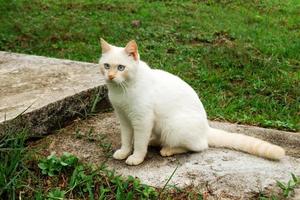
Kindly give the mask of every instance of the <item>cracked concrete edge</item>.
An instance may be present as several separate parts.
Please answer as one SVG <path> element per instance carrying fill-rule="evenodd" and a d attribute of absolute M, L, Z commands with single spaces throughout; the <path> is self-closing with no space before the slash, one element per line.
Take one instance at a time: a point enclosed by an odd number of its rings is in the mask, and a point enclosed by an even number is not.
<path fill-rule="evenodd" d="M 34 110 L 30 112 L 22 113 L 15 118 L 0 123 L 0 137 L 8 133 L 15 133 L 24 129 L 28 130 L 29 137 L 40 137 L 63 127 L 69 123 L 77 117 L 88 117 L 92 112 L 91 110 L 93 106 L 94 112 L 100 112 L 105 110 L 111 108 L 107 95 L 107 89 L 105 85 L 99 85 L 101 86 L 94 87 L 69 96 L 40 108 Z"/>

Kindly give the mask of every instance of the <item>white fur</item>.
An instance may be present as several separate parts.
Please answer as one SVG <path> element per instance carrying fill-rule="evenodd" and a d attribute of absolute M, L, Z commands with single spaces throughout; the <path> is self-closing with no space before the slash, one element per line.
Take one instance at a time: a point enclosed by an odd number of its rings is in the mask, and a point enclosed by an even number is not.
<path fill-rule="evenodd" d="M 99 62 L 101 69 L 106 80 L 109 92 L 109 98 L 114 108 L 121 125 L 121 135 L 122 147 L 113 154 L 114 159 L 127 159 L 126 163 L 130 165 L 137 165 L 143 162 L 147 152 L 147 148 L 149 143 L 162 146 L 161 155 L 167 156 L 188 151 L 193 151 L 198 152 L 208 148 L 208 142 L 214 146 L 226 147 L 233 148 L 258 155 L 274 159 L 280 159 L 284 154 L 284 150 L 276 146 L 248 136 L 240 135 L 237 141 L 227 133 L 216 130 L 209 127 L 205 110 L 195 91 L 186 83 L 178 77 L 164 71 L 151 69 L 147 64 L 142 61 L 131 56 L 125 49 L 106 44 L 102 42 L 102 49 L 105 49 Z M 104 63 L 109 63 L 113 68 L 120 64 L 127 66 L 123 72 L 117 72 L 116 77 L 112 80 L 108 80 L 108 71 L 103 68 Z M 251 149 L 254 143 L 259 143 L 257 148 L 265 145 L 264 149 L 258 152 Z M 276 147 L 279 153 L 272 155 L 272 147 Z M 126 79 L 123 73 L 128 74 Z"/>

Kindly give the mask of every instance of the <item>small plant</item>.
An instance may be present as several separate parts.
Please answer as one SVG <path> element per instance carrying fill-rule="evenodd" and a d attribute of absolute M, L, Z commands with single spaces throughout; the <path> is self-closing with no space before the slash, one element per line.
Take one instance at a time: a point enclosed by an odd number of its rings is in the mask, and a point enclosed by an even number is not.
<path fill-rule="evenodd" d="M 86 170 L 83 165 L 78 165 L 74 170 L 69 183 L 69 187 L 73 189 L 79 189 L 80 191 L 85 193 L 88 192 L 90 199 L 94 199 L 94 195 L 93 190 L 94 186 L 93 182 L 93 178 L 96 174 L 97 173 L 93 172 L 90 174 L 89 174 L 85 172 Z"/>
<path fill-rule="evenodd" d="M 78 162 L 78 158 L 71 154 L 66 152 L 59 158 L 55 155 L 55 152 L 52 152 L 50 156 L 49 155 L 46 159 L 42 159 L 39 163 L 38 166 L 42 171 L 43 174 L 46 174 L 50 176 L 53 176 L 59 173 L 63 168 L 70 167 L 74 167 Z"/>
<path fill-rule="evenodd" d="M 106 158 L 110 158 L 112 155 L 113 151 L 111 142 L 108 140 L 106 135 L 101 134 L 99 137 L 100 144 L 99 145 L 103 152 Z"/>
<path fill-rule="evenodd" d="M 60 188 L 54 188 L 56 189 L 52 189 L 48 194 L 48 200 L 63 200 L 65 196 L 66 192 L 62 190 L 58 189 Z"/>
<path fill-rule="evenodd" d="M 27 130 L 23 130 L 17 133 L 13 131 L 8 131 L 5 135 L 0 137 L 0 195 L 0 199 L 16 199 L 16 193 L 17 187 L 20 187 L 20 179 L 27 173 L 27 169 L 24 163 L 27 158 L 26 154 L 27 152 L 25 145 L 26 136 L 27 134 Z"/>
<path fill-rule="evenodd" d="M 294 190 L 300 183 L 300 177 L 296 176 L 295 174 L 291 173 L 292 178 L 286 183 L 280 182 L 282 181 L 277 181 L 277 184 L 282 190 L 284 197 L 288 197 L 292 191 L 293 193 L 294 191 Z"/>
<path fill-rule="evenodd" d="M 100 89 L 96 95 L 95 93 L 95 97 L 94 97 L 90 111 L 91 114 L 92 112 L 92 114 L 96 112 L 96 108 L 98 103 L 102 100 L 101 94 L 100 91 L 101 93 Z"/>
<path fill-rule="evenodd" d="M 177 170 L 179 166 L 178 164 L 177 166 L 172 173 L 168 179 L 160 192 L 158 196 L 159 196 L 160 198 L 163 193 L 169 182 L 172 178 Z"/>
<path fill-rule="evenodd" d="M 75 137 L 76 139 L 80 139 L 83 138 L 84 135 L 80 132 L 80 129 L 76 129 L 75 133 Z"/>
<path fill-rule="evenodd" d="M 291 193 L 293 193 L 295 188 L 300 185 L 300 177 L 296 176 L 295 174 L 291 173 L 292 178 L 286 183 L 282 182 L 277 180 L 277 186 L 281 188 L 282 192 L 282 194 L 278 195 L 280 196 L 276 195 L 267 196 L 261 192 L 258 198 L 260 200 L 274 200 L 283 199 L 280 197 L 278 197 L 283 195 L 286 199 L 287 198 L 289 197 Z"/>
<path fill-rule="evenodd" d="M 278 200 L 278 198 L 273 195 L 270 197 L 265 196 L 263 193 L 261 193 L 258 198 L 258 200 Z"/>
<path fill-rule="evenodd" d="M 88 141 L 91 142 L 95 141 L 95 136 L 93 134 L 94 131 L 93 128 L 90 128 L 88 133 L 87 136 Z"/>
<path fill-rule="evenodd" d="M 119 176 L 115 176 L 114 173 L 109 173 L 111 174 L 107 176 L 111 178 L 110 182 L 115 186 L 115 191 L 116 199 L 133 199 L 133 197 L 137 197 L 139 199 L 157 199 L 158 195 L 157 191 L 152 187 L 144 184 L 141 184 L 140 180 L 135 178 L 131 176 L 128 177 L 127 180 Z M 126 197 L 127 198 L 122 198 L 122 197 Z"/>
<path fill-rule="evenodd" d="M 43 195 L 42 191 L 39 190 L 35 192 L 34 197 L 35 200 L 43 200 L 44 198 L 43 199 Z"/>

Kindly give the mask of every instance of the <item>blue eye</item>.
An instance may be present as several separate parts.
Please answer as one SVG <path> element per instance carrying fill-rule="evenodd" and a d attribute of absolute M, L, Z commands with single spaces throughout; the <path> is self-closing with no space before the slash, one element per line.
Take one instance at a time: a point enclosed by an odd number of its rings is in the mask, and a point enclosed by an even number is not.
<path fill-rule="evenodd" d="M 104 68 L 106 69 L 110 69 L 110 65 L 108 63 L 104 63 Z"/>
<path fill-rule="evenodd" d="M 125 66 L 123 65 L 118 65 L 118 69 L 119 71 L 123 71 L 125 68 Z"/>

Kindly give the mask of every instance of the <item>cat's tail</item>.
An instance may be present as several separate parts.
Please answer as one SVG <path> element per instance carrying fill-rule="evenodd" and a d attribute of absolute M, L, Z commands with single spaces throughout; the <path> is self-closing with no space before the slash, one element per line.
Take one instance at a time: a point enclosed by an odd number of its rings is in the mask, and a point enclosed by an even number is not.
<path fill-rule="evenodd" d="M 285 156 L 285 150 L 279 146 L 271 144 L 265 141 L 252 137 L 240 134 L 235 133 L 231 133 L 221 130 L 213 128 L 209 128 L 208 138 L 208 142 L 209 146 L 218 147 L 224 147 L 242 151 L 247 153 L 274 160 L 279 160 Z"/>

